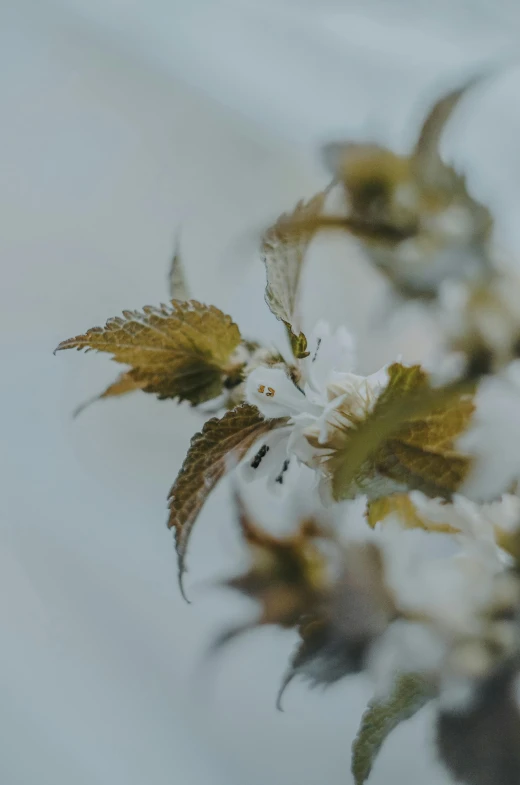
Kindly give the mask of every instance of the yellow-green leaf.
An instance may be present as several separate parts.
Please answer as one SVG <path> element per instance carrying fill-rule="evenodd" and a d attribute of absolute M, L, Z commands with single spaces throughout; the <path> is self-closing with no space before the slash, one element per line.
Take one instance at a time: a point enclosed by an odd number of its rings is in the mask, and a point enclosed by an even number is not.
<path fill-rule="evenodd" d="M 172 301 L 170 305 L 163 304 L 158 307 L 145 306 L 142 311 L 123 311 L 123 317 L 110 318 L 104 327 L 95 327 L 83 334 L 62 342 L 55 351 L 66 349 L 94 350 L 111 354 L 114 360 L 132 366 L 131 375 L 135 385 L 146 392 L 154 393 L 160 398 L 177 398 L 195 404 L 217 397 L 221 393 L 226 376 L 237 372 L 232 357 L 241 340 L 239 329 L 229 316 L 213 306 L 206 306 L 192 300 L 185 302 Z"/>
<path fill-rule="evenodd" d="M 96 401 L 110 397 L 115 397 L 124 395 L 137 390 L 142 390 L 146 382 L 134 379 L 132 375 L 132 370 L 119 375 L 116 380 L 105 389 L 102 393 L 91 398 L 76 408 L 74 412 L 74 417 L 78 416 L 82 411 Z"/>
<path fill-rule="evenodd" d="M 384 521 L 387 517 L 395 515 L 400 521 L 405 528 L 417 528 L 429 531 L 452 534 L 458 531 L 448 523 L 434 522 L 422 517 L 408 494 L 401 494 L 397 493 L 392 495 L 383 497 L 370 501 L 367 506 L 367 522 L 373 529 L 378 522 Z"/>
<path fill-rule="evenodd" d="M 305 335 L 301 331 L 298 336 L 293 333 L 290 325 L 287 323 L 285 324 L 290 342 L 292 352 L 295 358 L 302 359 L 309 356 L 309 352 L 307 350 L 307 340 Z"/>
<path fill-rule="evenodd" d="M 455 109 L 470 90 L 493 72 L 486 74 L 480 74 L 473 76 L 460 86 L 440 97 L 431 108 L 425 118 L 411 159 L 416 175 L 421 183 L 426 186 L 454 188 L 460 187 L 465 190 L 464 178 L 456 174 L 455 170 L 444 162 L 440 155 L 440 145 L 442 134 Z"/>
<path fill-rule="evenodd" d="M 352 758 L 351 769 L 354 779 L 355 785 L 363 785 L 370 773 L 376 757 L 384 742 L 391 732 L 403 721 L 412 717 L 430 700 L 434 697 L 434 691 L 430 683 L 425 679 L 415 674 L 406 674 L 398 677 L 393 691 L 387 699 L 371 702 L 363 715 L 360 728 L 352 747 Z"/>
<path fill-rule="evenodd" d="M 321 215 L 328 190 L 324 190 L 316 195 L 307 202 L 300 201 L 292 213 L 283 214 L 271 228 L 267 230 L 262 240 L 261 254 L 265 265 L 267 281 L 265 299 L 272 313 L 287 326 L 291 336 L 291 345 L 297 356 L 305 356 L 306 341 L 300 330 L 298 311 L 299 289 L 303 263 L 310 243 L 318 227 L 317 222 L 314 226 L 312 220 Z"/>
<path fill-rule="evenodd" d="M 345 427 L 337 437 L 336 448 L 325 461 L 331 477 L 334 497 L 338 500 L 348 498 L 357 492 L 361 486 L 371 499 L 390 494 L 381 479 L 393 486 L 392 491 L 419 490 L 430 496 L 449 498 L 460 487 L 470 468 L 470 459 L 456 450 L 455 441 L 468 427 L 474 408 L 472 396 L 474 385 L 457 383 L 444 388 L 433 389 L 426 374 L 420 366 L 406 366 L 396 363 L 388 368 L 389 383 L 376 402 L 372 411 L 354 427 Z"/>
<path fill-rule="evenodd" d="M 285 422 L 285 419 L 265 420 L 256 408 L 246 403 L 228 412 L 221 418 L 214 418 L 206 422 L 201 432 L 193 437 L 186 457 L 179 473 L 169 493 L 168 502 L 170 511 L 168 527 L 175 529 L 180 584 L 182 592 L 182 581 L 185 570 L 185 560 L 188 543 L 195 521 L 208 496 L 219 481 L 232 466 L 231 461 L 238 462 L 260 436 Z"/>
<path fill-rule="evenodd" d="M 368 524 L 371 528 L 375 527 L 377 523 L 392 515 L 396 515 L 406 528 L 424 528 L 422 520 L 408 494 L 395 494 L 379 498 L 368 502 L 366 515 Z"/>

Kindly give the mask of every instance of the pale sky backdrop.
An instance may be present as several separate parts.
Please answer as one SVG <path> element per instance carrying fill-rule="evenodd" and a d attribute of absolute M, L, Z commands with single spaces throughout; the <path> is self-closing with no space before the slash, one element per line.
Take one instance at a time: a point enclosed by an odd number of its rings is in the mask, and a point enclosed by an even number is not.
<path fill-rule="evenodd" d="M 194 296 L 231 312 L 248 335 L 280 336 L 263 303 L 263 272 L 255 252 L 258 232 L 266 222 L 327 182 L 319 157 L 319 144 L 333 137 L 370 138 L 405 150 L 430 99 L 476 69 L 516 56 L 520 24 L 520 5 L 512 0 L 301 0 L 228 0 L 0 0 L 0 252 L 3 276 L 0 291 L 1 516 L 0 521 L 0 783 L 8 785 L 349 785 L 350 744 L 371 688 L 362 678 L 349 679 L 323 693 L 296 682 L 287 694 L 285 715 L 275 712 L 275 694 L 295 638 L 265 630 L 238 643 L 217 662 L 209 688 L 198 666 L 211 637 L 250 607 L 202 584 L 233 569 L 242 553 L 231 519 L 226 486 L 218 490 L 204 511 L 192 543 L 187 584 L 194 604 L 184 605 L 177 590 L 172 538 L 165 526 L 165 497 L 200 418 L 187 408 L 141 395 L 96 404 L 73 422 L 71 410 L 113 378 L 117 368 L 103 357 L 51 353 L 58 342 L 115 314 L 165 299 L 167 263 L 178 226 Z M 499 211 L 498 238 L 511 247 L 519 245 L 520 157 L 519 65 L 468 98 L 446 135 L 446 153 L 467 169 L 472 189 Z M 360 368 L 371 371 L 401 350 L 410 359 L 421 357 L 428 338 L 427 325 L 395 318 L 389 330 L 377 319 L 386 302 L 384 288 L 355 252 L 338 242 L 319 240 L 310 260 L 305 293 L 307 322 L 323 316 L 360 332 Z M 433 758 L 431 717 L 427 710 L 397 730 L 377 761 L 370 785 L 447 783 L 447 776 Z"/>

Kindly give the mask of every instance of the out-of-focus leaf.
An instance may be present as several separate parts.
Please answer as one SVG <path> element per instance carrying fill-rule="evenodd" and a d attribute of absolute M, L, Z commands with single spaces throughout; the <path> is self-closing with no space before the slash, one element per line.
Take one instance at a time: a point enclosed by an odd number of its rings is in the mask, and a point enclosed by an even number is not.
<path fill-rule="evenodd" d="M 278 220 L 265 234 L 262 240 L 261 254 L 265 265 L 267 281 L 265 296 L 267 304 L 274 315 L 285 324 L 291 339 L 291 346 L 296 357 L 307 357 L 305 336 L 301 333 L 298 321 L 298 306 L 300 277 L 305 256 L 316 229 L 306 222 L 321 215 L 328 190 L 324 190 L 307 202 L 300 201 L 292 213 L 282 215 Z"/>
<path fill-rule="evenodd" d="M 456 440 L 468 427 L 475 408 L 472 398 L 464 396 L 444 406 L 432 409 L 427 415 L 411 416 L 393 437 L 387 440 L 376 456 L 376 469 L 382 474 L 405 484 L 408 488 L 421 490 L 431 496 L 449 496 L 459 488 L 466 476 L 470 466 L 468 458 L 457 452 L 454 446 Z M 406 367 L 395 363 L 390 369 L 390 381 L 377 404 L 382 410 L 390 408 L 394 400 L 412 390 L 430 390 L 427 374 L 418 366 Z"/>
<path fill-rule="evenodd" d="M 340 626 L 335 626 L 322 619 L 311 618 L 303 620 L 299 630 L 301 638 L 293 655 L 278 692 L 276 704 L 278 710 L 282 711 L 282 699 L 286 689 L 295 677 L 302 677 L 313 687 L 319 685 L 328 686 L 351 674 L 359 673 L 364 667 L 368 650 L 373 640 L 369 635 L 351 639 Z"/>
<path fill-rule="evenodd" d="M 472 396 L 473 386 L 458 383 L 442 389 L 431 389 L 426 373 L 418 366 L 407 367 L 395 362 L 389 369 L 389 383 L 365 419 L 353 424 L 348 412 L 344 414 L 345 427 L 341 428 L 342 412 L 338 406 L 338 422 L 341 429 L 337 432 L 334 448 L 326 459 L 325 465 L 331 476 L 333 493 L 336 500 L 350 498 L 361 486 L 369 497 L 376 498 L 381 495 L 381 477 L 395 483 L 395 489 L 420 490 L 429 496 L 449 498 L 460 487 L 470 468 L 469 458 L 457 452 L 454 445 L 456 440 L 468 427 L 474 408 Z M 378 481 L 370 487 L 370 480 Z"/>
<path fill-rule="evenodd" d="M 482 77 L 480 76 L 469 79 L 466 83 L 444 95 L 435 103 L 428 113 L 424 121 L 412 156 L 413 166 L 420 181 L 424 184 L 450 187 L 454 185 L 456 175 L 453 168 L 444 163 L 440 155 L 440 145 L 441 137 L 446 125 L 460 101 L 467 93 Z"/>
<path fill-rule="evenodd" d="M 241 502 L 238 499 L 239 521 L 241 530 L 252 560 L 251 566 L 245 574 L 226 581 L 225 585 L 259 602 L 261 610 L 257 625 L 275 624 L 282 627 L 293 627 L 298 623 L 302 615 L 316 603 L 316 599 L 324 589 L 326 578 L 325 560 L 316 543 L 317 538 L 326 536 L 314 519 L 303 520 L 295 534 L 284 537 L 275 537 L 256 524 Z"/>
<path fill-rule="evenodd" d="M 414 674 L 407 674 L 398 677 L 394 689 L 388 698 L 371 702 L 363 715 L 360 728 L 352 747 L 352 757 L 351 768 L 354 779 L 355 785 L 363 785 L 370 773 L 375 759 L 387 737 L 400 723 L 416 714 L 426 703 L 434 697 L 434 692 L 430 683 L 422 677 Z"/>
<path fill-rule="evenodd" d="M 346 550 L 337 544 L 336 556 L 340 557 L 337 575 L 314 605 L 309 604 L 298 625 L 301 640 L 292 658 L 278 694 L 277 706 L 280 710 L 282 696 L 289 683 L 297 676 L 301 676 L 313 686 L 322 685 L 327 686 L 350 674 L 363 670 L 369 649 L 374 642 L 386 629 L 388 624 L 395 616 L 396 610 L 393 599 L 385 583 L 383 564 L 379 550 L 374 544 L 350 545 Z"/>
<path fill-rule="evenodd" d="M 226 631 L 215 641 L 213 651 L 245 632 L 261 625 L 276 625 L 284 628 L 297 627 L 301 640 L 292 658 L 278 694 L 277 706 L 280 710 L 283 692 L 295 676 L 302 676 L 313 685 L 329 685 L 349 674 L 359 672 L 364 666 L 368 650 L 398 614 L 392 594 L 386 585 L 382 556 L 375 544 L 352 544 L 347 548 L 337 541 L 329 527 L 316 519 L 303 520 L 295 533 L 285 537 L 275 537 L 257 526 L 241 504 L 239 514 L 241 529 L 251 556 L 251 565 L 246 573 L 226 581 L 226 585 L 256 600 L 260 607 L 259 616 L 254 620 Z"/>
<path fill-rule="evenodd" d="M 91 398 L 76 408 L 74 412 L 74 417 L 78 416 L 82 411 L 96 401 L 110 397 L 115 397 L 124 395 L 137 390 L 142 390 L 145 385 L 144 380 L 137 380 L 132 377 L 132 370 L 119 375 L 115 381 L 111 384 L 100 394 Z"/>
<path fill-rule="evenodd" d="M 356 235 L 368 240 L 377 240 L 379 235 L 380 239 L 390 242 L 397 242 L 411 235 L 416 229 L 416 216 L 413 209 L 396 209 L 394 194 L 396 188 L 408 186 L 412 177 L 410 161 L 408 157 L 395 154 L 391 151 L 378 145 L 346 142 L 328 144 L 324 150 L 325 159 L 332 171 L 346 189 L 349 205 L 349 219 L 344 226 Z"/>
<path fill-rule="evenodd" d="M 181 253 L 179 237 L 177 237 L 176 244 L 170 267 L 168 279 L 170 300 L 185 301 L 191 299 L 188 285 L 187 287 L 184 266 Z"/>
<path fill-rule="evenodd" d="M 456 531 L 452 526 L 446 523 L 439 523 L 427 520 L 422 517 L 408 494 L 401 494 L 397 493 L 392 495 L 379 498 L 369 502 L 367 506 L 367 520 L 370 526 L 374 528 L 378 522 L 384 521 L 387 517 L 395 515 L 400 521 L 405 528 L 417 528 L 435 532 L 448 533 L 455 533 Z"/>
<path fill-rule="evenodd" d="M 371 528 L 375 527 L 377 523 L 392 515 L 396 515 L 404 526 L 408 528 L 425 528 L 422 519 L 419 515 L 415 506 L 407 494 L 395 494 L 379 498 L 369 502 L 367 506 L 367 521 Z"/>
<path fill-rule="evenodd" d="M 243 457 L 248 450 L 261 435 L 285 422 L 285 419 L 265 420 L 254 406 L 243 404 L 228 412 L 221 418 L 214 418 L 206 422 L 201 432 L 193 437 L 186 457 L 179 473 L 169 493 L 168 502 L 170 511 L 168 527 L 175 530 L 180 585 L 183 592 L 182 584 L 187 547 L 194 524 L 201 509 L 210 493 L 229 468 Z"/>
<path fill-rule="evenodd" d="M 213 306 L 202 305 L 196 301 L 180 302 L 174 301 L 170 304 L 157 307 L 145 306 L 142 311 L 124 311 L 122 316 L 108 320 L 105 327 L 94 327 L 84 334 L 61 342 L 56 351 L 65 349 L 94 350 L 111 354 L 116 361 L 132 366 L 131 376 L 136 385 L 145 392 L 154 393 L 160 398 L 175 398 L 188 401 L 194 405 L 216 397 L 221 393 L 226 377 L 236 371 L 232 359 L 241 339 L 239 329 L 229 316 Z"/>

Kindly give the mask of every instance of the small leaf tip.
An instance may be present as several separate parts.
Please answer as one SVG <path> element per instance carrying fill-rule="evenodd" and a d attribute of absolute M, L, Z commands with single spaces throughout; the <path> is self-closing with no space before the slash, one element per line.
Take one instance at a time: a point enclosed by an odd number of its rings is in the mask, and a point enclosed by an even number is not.
<path fill-rule="evenodd" d="M 286 713 L 282 702 L 287 688 L 292 681 L 296 673 L 291 669 L 285 676 L 279 689 L 276 700 L 276 709 L 282 713 Z"/>
<path fill-rule="evenodd" d="M 183 599 L 189 606 L 192 602 L 187 596 L 184 585 L 184 578 L 185 570 L 179 571 L 178 579 L 178 583 L 180 592 Z"/>

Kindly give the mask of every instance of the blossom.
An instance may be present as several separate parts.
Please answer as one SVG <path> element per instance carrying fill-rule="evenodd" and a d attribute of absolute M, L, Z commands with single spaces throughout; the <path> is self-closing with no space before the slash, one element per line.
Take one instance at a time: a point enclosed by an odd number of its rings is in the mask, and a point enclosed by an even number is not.
<path fill-rule="evenodd" d="M 472 499 L 485 501 L 495 498 L 515 486 L 520 477 L 520 458 L 518 447 L 520 436 L 520 363 L 517 361 L 505 368 L 499 376 L 492 376 L 483 380 L 480 384 L 476 399 L 476 415 L 471 426 L 459 440 L 459 447 L 473 457 L 472 469 L 460 491 Z"/>
<path fill-rule="evenodd" d="M 465 360 L 468 373 L 485 374 L 502 369 L 518 356 L 520 333 L 520 278 L 514 270 L 501 270 L 490 279 L 483 280 L 458 281 L 446 280 L 440 290 L 439 324 L 446 336 L 448 348 L 451 352 L 461 353 Z"/>
<path fill-rule="evenodd" d="M 444 681 L 452 652 L 468 641 L 482 642 L 496 633 L 491 616 L 496 611 L 500 618 L 500 608 L 511 602 L 510 568 L 513 560 L 508 550 L 520 531 L 520 498 L 509 493 L 490 504 L 478 504 L 459 494 L 454 495 L 452 504 L 440 499 L 430 499 L 420 492 L 411 492 L 410 497 L 424 528 L 409 529 L 398 513 L 392 513 L 374 529 L 365 531 L 365 539 L 378 547 L 381 554 L 385 583 L 399 612 L 398 617 L 374 644 L 368 666 L 379 694 L 387 693 L 399 672 L 420 672 L 429 674 L 434 681 L 441 679 L 444 692 L 448 689 Z M 349 519 L 344 525 L 348 533 L 351 523 Z M 362 535 L 358 532 L 356 538 L 357 544 Z"/>
<path fill-rule="evenodd" d="M 464 546 L 466 553 L 478 553 L 492 565 L 502 566 L 509 564 L 508 548 L 511 540 L 520 529 L 520 498 L 512 494 L 505 494 L 499 499 L 491 503 L 479 504 L 460 494 L 454 494 L 452 502 L 448 504 L 439 499 L 429 499 L 421 492 L 411 492 L 410 497 L 427 529 L 430 524 L 440 524 L 453 530 L 455 538 Z"/>
<path fill-rule="evenodd" d="M 456 494 L 451 505 L 439 499 L 429 499 L 421 492 L 412 492 L 410 496 L 425 527 L 411 529 L 399 512 L 393 512 L 372 529 L 367 525 L 362 506 L 356 501 L 334 507 L 338 515 L 335 526 L 346 554 L 352 553 L 356 562 L 363 552 L 362 545 L 373 547 L 379 552 L 381 583 L 395 610 L 367 648 L 366 666 L 380 698 L 390 692 L 399 674 L 410 672 L 426 674 L 435 684 L 442 673 L 448 656 L 459 641 L 480 638 L 487 633 L 489 608 L 496 602 L 498 577 L 506 574 L 511 561 L 500 545 L 505 534 L 517 533 L 519 525 L 520 498 L 509 495 L 492 504 L 478 505 Z M 322 659 L 323 668 L 328 667 L 327 661 Z M 324 671 L 323 680 L 327 680 L 328 674 Z"/>
<path fill-rule="evenodd" d="M 287 418 L 287 425 L 272 432 L 250 452 L 240 469 L 245 480 L 266 475 L 269 484 L 283 484 L 293 456 L 299 461 L 315 469 L 320 469 L 320 456 L 326 449 L 324 442 L 331 438 L 331 430 L 345 424 L 345 416 L 337 412 L 348 412 L 353 420 L 366 416 L 388 379 L 385 370 L 368 378 L 351 373 L 354 362 L 354 345 L 352 337 L 345 328 L 341 327 L 333 333 L 325 322 L 319 322 L 311 334 L 309 342 L 309 355 L 300 361 L 295 369 L 259 366 L 250 373 L 245 384 L 246 401 L 257 406 L 265 418 Z"/>

